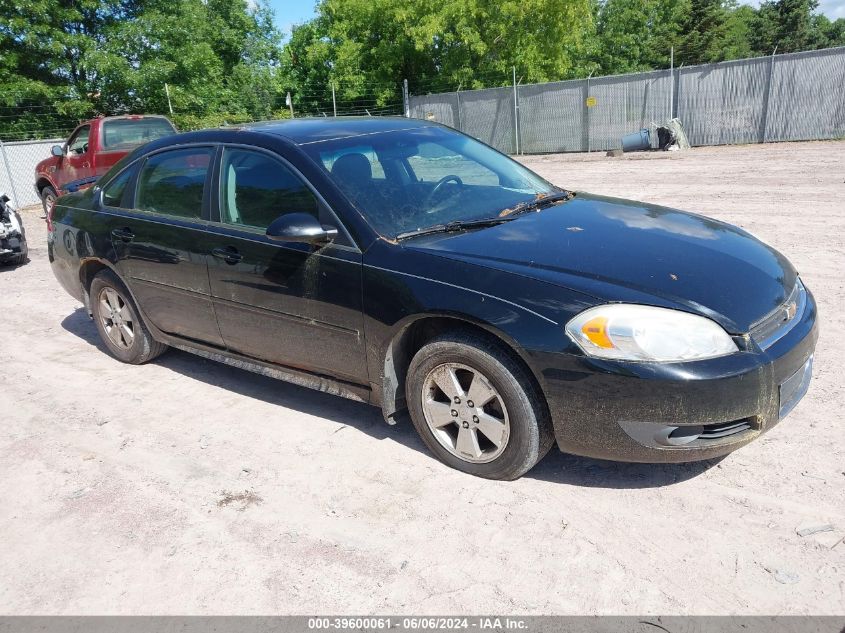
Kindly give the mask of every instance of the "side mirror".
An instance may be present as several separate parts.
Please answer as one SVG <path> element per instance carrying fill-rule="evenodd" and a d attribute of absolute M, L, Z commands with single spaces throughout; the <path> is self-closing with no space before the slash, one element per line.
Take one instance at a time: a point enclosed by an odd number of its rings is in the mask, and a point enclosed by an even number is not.
<path fill-rule="evenodd" d="M 51 153 L 53 156 L 60 157 L 64 156 L 64 149 L 59 145 L 53 145 L 51 149 Z"/>
<path fill-rule="evenodd" d="M 272 222 L 266 231 L 266 236 L 275 241 L 286 242 L 313 243 L 323 243 L 332 241 L 337 236 L 338 232 L 336 228 L 322 226 L 315 217 L 307 213 L 290 213 L 281 216 Z"/>

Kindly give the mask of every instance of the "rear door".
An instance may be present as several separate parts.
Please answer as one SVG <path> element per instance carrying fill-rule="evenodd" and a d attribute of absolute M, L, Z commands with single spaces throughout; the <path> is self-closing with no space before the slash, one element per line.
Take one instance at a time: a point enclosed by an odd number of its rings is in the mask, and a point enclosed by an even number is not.
<path fill-rule="evenodd" d="M 209 253 L 209 276 L 220 331 L 228 349 L 257 359 L 319 373 L 359 384 L 368 383 L 362 311 L 362 256 L 324 201 L 294 168 L 275 154 L 255 148 L 231 146 L 223 149 L 214 189 L 219 223 L 214 224 L 215 242 Z M 339 239 L 327 245 L 275 242 L 265 236 L 266 227 L 283 213 L 310 212 L 323 223 L 339 228 Z"/>
<path fill-rule="evenodd" d="M 208 232 L 209 184 L 211 169 L 217 149 L 213 146 L 196 146 L 157 152 L 147 157 L 139 167 L 131 197 L 130 209 L 122 212 L 112 231 L 112 241 L 117 257 L 119 271 L 150 321 L 164 332 L 218 347 L 223 346 L 211 302 L 206 256 L 215 243 Z M 103 204 L 115 203 L 117 196 L 109 190 L 111 185 L 104 190 Z"/>

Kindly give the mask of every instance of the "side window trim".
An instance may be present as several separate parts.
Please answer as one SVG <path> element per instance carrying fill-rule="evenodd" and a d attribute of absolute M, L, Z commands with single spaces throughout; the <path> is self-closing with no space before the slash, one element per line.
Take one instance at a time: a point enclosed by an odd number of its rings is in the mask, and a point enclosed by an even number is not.
<path fill-rule="evenodd" d="M 133 212 L 160 218 L 170 218 L 185 222 L 209 222 L 210 190 L 212 171 L 215 167 L 220 150 L 220 143 L 194 143 L 196 144 L 174 145 L 159 149 L 139 158 L 134 164 L 139 165 L 136 173 L 132 180 L 131 203 L 131 208 Z M 139 182 L 140 175 L 150 159 L 163 153 L 181 151 L 188 149 L 203 149 L 204 147 L 213 151 L 206 174 L 204 184 L 201 214 L 201 218 L 191 218 L 146 210 L 138 208 Z"/>
<path fill-rule="evenodd" d="M 350 249 L 356 252 L 361 252 L 359 248 L 346 227 L 340 219 L 338 215 L 312 183 L 306 178 L 302 172 L 285 157 L 274 151 L 258 146 L 234 143 L 222 143 L 219 147 L 215 163 L 215 181 L 212 185 L 215 195 L 212 203 L 213 211 L 210 223 L 226 228 L 263 235 L 265 231 L 251 227 L 234 225 L 223 221 L 221 215 L 220 200 L 222 193 L 222 176 L 221 172 L 223 164 L 222 155 L 226 148 L 251 151 L 262 153 L 275 160 L 297 177 L 315 197 L 320 211 L 327 213 L 345 239 L 346 244 L 334 244 L 339 248 Z"/>

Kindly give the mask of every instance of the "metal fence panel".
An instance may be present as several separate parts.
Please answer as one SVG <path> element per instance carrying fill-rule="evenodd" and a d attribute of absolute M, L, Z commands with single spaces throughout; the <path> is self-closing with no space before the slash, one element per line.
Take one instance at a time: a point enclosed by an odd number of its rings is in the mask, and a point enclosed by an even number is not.
<path fill-rule="evenodd" d="M 2 150 L 5 154 L 8 164 L 0 158 L 0 192 L 6 192 L 12 199 L 17 207 L 22 207 L 38 203 L 40 200 L 35 189 L 35 166 L 42 160 L 50 156 L 50 149 L 52 145 L 64 143 L 64 138 L 32 141 L 19 141 L 2 143 Z"/>
<path fill-rule="evenodd" d="M 457 93 L 452 92 L 430 95 L 410 96 L 410 118 L 433 120 L 455 128 L 460 129 L 459 120 Z"/>
<path fill-rule="evenodd" d="M 505 153 L 515 153 L 514 93 L 512 88 L 494 88 L 482 90 L 469 91 L 460 93 L 460 104 L 461 130 Z"/>
<path fill-rule="evenodd" d="M 773 67 L 770 109 L 767 120 L 766 141 L 816 140 L 845 137 L 845 49 L 840 48 L 792 55 L 776 56 Z"/>
<path fill-rule="evenodd" d="M 761 140 L 767 86 L 771 64 L 769 57 L 757 59 L 690 67 L 679 70 L 678 91 L 678 115 L 692 145 L 713 145 L 757 142 Z"/>
<path fill-rule="evenodd" d="M 679 69 L 522 86 L 518 87 L 519 119 L 513 117 L 513 88 L 502 88 L 412 97 L 411 116 L 444 122 L 507 152 L 514 152 L 517 122 L 522 153 L 538 153 L 619 149 L 622 136 L 678 116 L 693 146 L 796 140 L 845 138 L 845 47 L 696 66 Z"/>
<path fill-rule="evenodd" d="M 652 72 L 590 79 L 589 95 L 595 99 L 595 105 L 588 109 L 589 129 L 589 150 L 606 150 L 620 148 L 621 138 L 626 134 L 651 127 L 652 123 L 662 123 L 671 118 L 672 79 L 669 71 Z"/>
<path fill-rule="evenodd" d="M 436 121 L 460 130 L 504 152 L 515 153 L 514 97 L 512 88 L 493 88 L 480 90 L 423 95 L 410 97 L 410 105 L 411 117 Z"/>
<path fill-rule="evenodd" d="M 587 151 L 588 145 L 585 130 L 585 104 L 587 80 L 572 80 L 560 82 L 519 86 L 519 98 L 520 148 L 523 153 L 542 153 Z"/>

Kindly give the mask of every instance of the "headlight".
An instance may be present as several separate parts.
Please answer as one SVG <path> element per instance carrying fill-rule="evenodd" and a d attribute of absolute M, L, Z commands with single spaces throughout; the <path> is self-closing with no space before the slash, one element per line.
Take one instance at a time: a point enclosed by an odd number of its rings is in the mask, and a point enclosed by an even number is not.
<path fill-rule="evenodd" d="M 602 358 L 627 360 L 675 362 L 704 359 L 725 355 L 739 350 L 730 335 L 718 324 L 707 318 L 675 310 L 649 306 L 625 304 L 608 304 L 589 309 L 579 314 L 566 325 L 567 333 L 587 355 Z"/>

